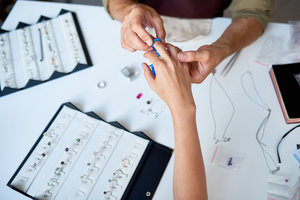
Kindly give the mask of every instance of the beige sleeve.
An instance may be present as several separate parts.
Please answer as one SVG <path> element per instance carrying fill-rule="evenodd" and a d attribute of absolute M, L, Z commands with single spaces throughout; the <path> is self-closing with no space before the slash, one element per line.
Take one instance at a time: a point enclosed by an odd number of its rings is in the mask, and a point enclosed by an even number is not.
<path fill-rule="evenodd" d="M 269 21 L 270 15 L 270 11 L 272 10 L 273 6 L 273 0 L 232 0 L 232 2 L 229 8 L 230 11 L 231 9 L 232 15 L 232 20 L 235 20 L 241 18 L 249 17 L 254 19 L 258 22 L 260 23 L 263 28 L 264 31 Z"/>
<path fill-rule="evenodd" d="M 111 16 L 108 8 L 108 1 L 110 0 L 102 0 L 103 5 L 107 13 Z"/>

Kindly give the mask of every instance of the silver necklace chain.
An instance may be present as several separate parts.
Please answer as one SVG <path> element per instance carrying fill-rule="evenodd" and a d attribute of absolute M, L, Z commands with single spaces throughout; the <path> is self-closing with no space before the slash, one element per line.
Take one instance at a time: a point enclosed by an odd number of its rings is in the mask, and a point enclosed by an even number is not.
<path fill-rule="evenodd" d="M 233 119 L 233 117 L 235 113 L 235 107 L 232 100 L 229 95 L 225 89 L 216 78 L 214 75 L 214 73 L 212 73 L 212 77 L 211 79 L 209 91 L 210 95 L 210 106 L 211 114 L 213 119 L 214 131 L 214 139 L 215 143 L 222 142 L 228 142 L 232 139 L 230 137 L 226 137 L 227 130 L 231 123 Z M 217 126 L 216 119 L 213 108 L 212 103 L 212 87 L 213 79 L 216 83 L 221 89 L 224 93 L 228 99 L 231 105 L 232 109 L 233 110 L 229 120 L 228 123 L 227 123 L 223 133 L 222 138 L 217 138 L 216 133 L 217 132 L 216 128 Z"/>
<path fill-rule="evenodd" d="M 260 95 L 255 84 L 252 73 L 249 71 L 245 71 L 241 76 L 241 82 L 242 88 L 244 92 L 253 103 L 267 111 L 267 113 L 260 124 L 256 132 L 256 139 L 261 149 L 266 164 L 268 168 L 270 173 L 273 174 L 280 170 L 280 167 L 276 164 L 274 160 L 270 154 L 265 148 L 267 145 L 262 142 L 269 119 L 271 114 L 271 110 L 269 106 L 268 106 Z M 260 103 L 253 98 L 247 91 L 245 88 L 244 81 L 243 81 L 246 75 L 248 75 L 249 76 L 253 86 L 255 92 L 257 96 L 261 102 Z M 271 163 L 267 160 L 270 159 Z M 273 168 L 269 165 L 272 164 Z M 261 136 L 258 135 L 261 133 Z"/>

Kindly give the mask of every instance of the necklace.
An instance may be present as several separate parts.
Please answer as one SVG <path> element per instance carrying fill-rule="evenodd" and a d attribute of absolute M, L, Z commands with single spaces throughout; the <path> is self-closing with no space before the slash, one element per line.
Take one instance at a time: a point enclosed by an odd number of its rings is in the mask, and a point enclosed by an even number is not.
<path fill-rule="evenodd" d="M 235 108 L 232 100 L 228 94 L 225 89 L 216 78 L 214 75 L 214 73 L 212 73 L 212 77 L 211 79 L 209 91 L 210 101 L 210 106 L 211 114 L 213 119 L 214 131 L 214 139 L 215 143 L 222 142 L 228 142 L 232 139 L 230 137 L 226 137 L 226 134 L 227 130 L 231 123 L 234 115 L 235 113 Z M 227 124 L 226 125 L 226 126 L 223 133 L 222 138 L 217 138 L 216 133 L 216 125 L 217 127 L 216 119 L 213 108 L 212 103 L 212 84 L 214 80 L 218 86 L 219 86 L 226 96 L 229 101 L 233 111 Z"/>
<path fill-rule="evenodd" d="M 146 109 L 142 109 L 140 112 L 144 114 L 151 115 L 155 118 L 153 119 L 157 119 L 164 110 L 166 106 L 166 104 L 164 104 L 162 108 L 158 109 L 156 110 L 158 111 L 154 111 L 157 109 L 154 109 L 155 105 L 159 105 L 157 104 L 162 100 L 160 99 L 159 99 L 153 103 L 150 107 Z"/>
<path fill-rule="evenodd" d="M 268 168 L 270 173 L 273 174 L 280 170 L 280 167 L 276 165 L 275 161 L 274 160 L 270 154 L 265 148 L 267 145 L 262 142 L 263 138 L 265 134 L 266 127 L 268 123 L 271 114 L 271 110 L 270 108 L 265 102 L 260 95 L 256 87 L 253 77 L 252 73 L 249 71 L 245 71 L 241 76 L 241 82 L 242 88 L 244 92 L 253 103 L 267 111 L 267 113 L 260 124 L 256 132 L 256 139 L 261 149 L 266 164 Z M 260 101 L 261 102 L 256 101 L 247 91 L 245 88 L 244 81 L 243 81 L 246 75 L 248 75 L 249 76 L 253 86 L 255 92 Z M 273 165 L 273 168 L 270 166 Z"/>

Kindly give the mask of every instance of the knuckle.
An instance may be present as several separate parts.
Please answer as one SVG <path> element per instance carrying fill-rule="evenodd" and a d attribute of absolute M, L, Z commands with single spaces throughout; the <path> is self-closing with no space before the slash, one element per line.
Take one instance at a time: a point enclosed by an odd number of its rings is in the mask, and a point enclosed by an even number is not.
<path fill-rule="evenodd" d="M 210 51 L 206 50 L 202 53 L 204 53 L 204 56 L 208 61 L 212 55 L 212 53 Z"/>
<path fill-rule="evenodd" d="M 134 7 L 132 10 L 132 12 L 136 14 L 137 15 L 139 15 L 143 13 L 143 9 L 140 7 Z"/>
<path fill-rule="evenodd" d="M 144 44 L 141 43 L 137 45 L 137 48 L 141 50 L 146 50 L 147 48 L 148 47 Z"/>
<path fill-rule="evenodd" d="M 136 21 L 135 23 L 133 23 L 131 27 L 133 31 L 137 32 L 139 30 L 140 26 Z"/>
<path fill-rule="evenodd" d="M 196 58 L 196 54 L 194 52 L 190 52 L 192 53 L 187 54 L 187 58 L 190 60 L 195 60 Z"/>

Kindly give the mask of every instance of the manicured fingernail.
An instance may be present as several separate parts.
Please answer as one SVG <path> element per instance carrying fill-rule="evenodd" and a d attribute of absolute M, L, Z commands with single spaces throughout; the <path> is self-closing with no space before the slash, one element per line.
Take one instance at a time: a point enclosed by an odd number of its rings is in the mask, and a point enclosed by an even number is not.
<path fill-rule="evenodd" d="M 152 40 L 150 39 L 149 38 L 146 42 L 147 45 L 150 46 L 152 45 Z"/>
<path fill-rule="evenodd" d="M 185 60 L 186 56 L 185 53 L 180 53 L 178 54 L 179 58 L 179 59 L 184 60 Z"/>

